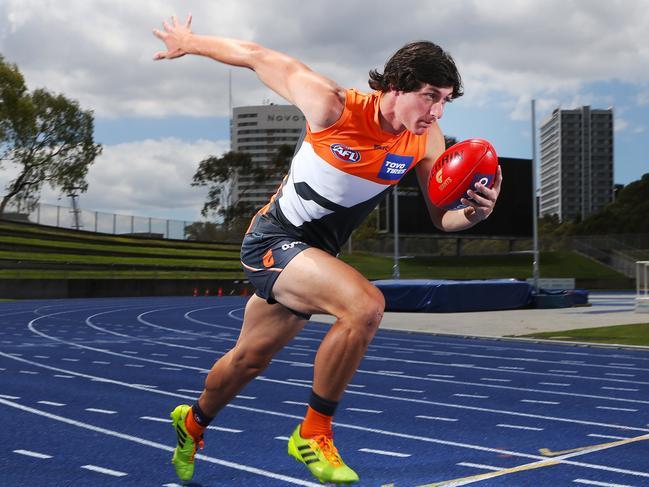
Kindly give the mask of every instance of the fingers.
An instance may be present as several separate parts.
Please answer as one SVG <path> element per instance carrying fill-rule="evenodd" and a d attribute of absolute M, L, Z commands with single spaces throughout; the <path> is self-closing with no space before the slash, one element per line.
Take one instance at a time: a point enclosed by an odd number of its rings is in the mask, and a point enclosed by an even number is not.
<path fill-rule="evenodd" d="M 172 32 L 172 27 L 168 24 L 166 20 L 164 21 L 163 22 L 163 27 L 165 31 L 169 33 Z"/>
<path fill-rule="evenodd" d="M 153 29 L 153 31 L 152 31 L 155 36 L 164 41 L 167 36 L 167 34 L 157 29 Z"/>
<path fill-rule="evenodd" d="M 185 27 L 189 29 L 191 28 L 192 16 L 191 12 L 190 14 L 189 12 L 185 25 Z"/>
<path fill-rule="evenodd" d="M 493 189 L 499 193 L 500 191 L 503 178 L 502 177 L 502 169 L 500 165 L 499 166 L 498 164 L 497 169 L 496 177 L 494 182 Z"/>
<path fill-rule="evenodd" d="M 175 15 L 172 15 L 171 18 L 173 27 L 178 27 L 178 23 L 177 18 Z"/>

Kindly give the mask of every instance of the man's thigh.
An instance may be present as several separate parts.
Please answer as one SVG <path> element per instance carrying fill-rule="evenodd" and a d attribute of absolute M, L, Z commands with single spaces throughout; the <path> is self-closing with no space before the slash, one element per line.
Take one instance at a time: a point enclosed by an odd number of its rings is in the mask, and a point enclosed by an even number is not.
<path fill-rule="evenodd" d="M 369 300 L 382 300 L 383 298 L 379 290 L 374 286 L 362 275 L 352 267 L 344 262 L 317 248 L 310 247 L 295 256 L 279 275 L 274 284 L 272 292 L 275 300 L 288 308 L 307 314 L 318 313 L 324 313 L 339 316 L 346 311 L 355 307 L 361 306 Z"/>

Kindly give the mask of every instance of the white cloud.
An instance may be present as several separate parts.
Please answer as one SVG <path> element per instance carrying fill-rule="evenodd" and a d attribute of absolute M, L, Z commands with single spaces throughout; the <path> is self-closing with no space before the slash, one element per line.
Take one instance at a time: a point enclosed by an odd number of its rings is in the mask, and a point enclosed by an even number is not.
<path fill-rule="evenodd" d="M 191 8 L 196 32 L 254 40 L 298 57 L 314 68 L 348 86 L 365 87 L 368 69 L 381 66 L 388 56 L 408 40 L 424 38 L 438 42 L 454 55 L 467 83 L 467 103 L 488 104 L 496 92 L 510 96 L 512 118 L 520 118 L 520 99 L 572 96 L 586 82 L 624 78 L 633 83 L 649 83 L 649 48 L 640 41 L 649 29 L 649 11 L 642 0 L 598 0 L 567 2 L 560 0 L 533 1 L 492 0 L 488 2 L 461 0 L 446 4 L 424 0 L 403 0 L 397 9 L 385 0 L 366 2 L 279 0 L 272 2 L 222 0 L 217 3 L 174 0 L 92 0 L 61 3 L 53 0 L 4 0 L 0 12 L 0 52 L 19 65 L 32 87 L 45 86 L 80 101 L 101 116 L 225 115 L 227 111 L 227 68 L 207 60 L 189 57 L 169 62 L 151 62 L 152 54 L 163 47 L 150 31 L 175 12 L 181 19 Z M 233 76 L 235 104 L 255 104 L 268 97 L 277 102 L 277 98 L 250 73 L 235 69 Z"/>
<path fill-rule="evenodd" d="M 200 218 L 200 209 L 205 201 L 206 191 L 201 188 L 191 187 L 191 181 L 200 161 L 210 155 L 219 156 L 229 148 L 229 141 L 211 141 L 201 140 L 191 144 L 174 138 L 168 138 L 105 146 L 103 152 L 95 161 L 91 167 L 87 178 L 89 185 L 88 191 L 79 197 L 81 207 L 86 210 L 108 211 L 126 215 L 135 214 L 145 216 L 163 215 L 169 218 L 193 220 Z M 42 201 L 54 201 L 58 194 L 47 188 L 42 194 Z"/>

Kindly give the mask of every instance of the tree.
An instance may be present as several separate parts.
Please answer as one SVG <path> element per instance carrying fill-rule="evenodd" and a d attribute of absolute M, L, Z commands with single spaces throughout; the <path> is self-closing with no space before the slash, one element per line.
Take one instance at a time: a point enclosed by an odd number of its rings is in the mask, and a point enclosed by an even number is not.
<path fill-rule="evenodd" d="M 253 183 L 260 183 L 270 180 L 279 179 L 288 172 L 295 147 L 285 144 L 280 146 L 267 164 L 261 164 L 254 162 L 249 154 L 242 152 L 230 151 L 219 157 L 210 156 L 199 163 L 199 167 L 193 177 L 191 186 L 208 187 L 207 199 L 200 213 L 204 216 L 214 213 L 223 218 L 224 226 L 234 229 L 242 225 L 247 225 L 251 216 L 258 208 L 254 208 L 253 205 L 240 199 L 229 204 L 224 196 L 224 186 L 233 180 L 240 174 L 244 174 L 252 178 Z M 249 188 L 242 186 L 240 196 L 244 196 Z"/>
<path fill-rule="evenodd" d="M 89 167 L 101 152 L 101 145 L 94 143 L 93 136 L 94 121 L 92 112 L 82 110 L 76 101 L 69 100 L 62 95 L 55 95 L 44 89 L 36 89 L 32 93 L 28 92 L 22 75 L 15 64 L 8 64 L 0 55 L 0 163 L 8 162 L 18 167 L 18 174 L 8 185 L 0 203 L 0 214 L 4 213 L 7 204 L 12 200 L 22 201 L 29 207 L 37 203 L 43 184 L 48 183 L 52 189 L 60 189 L 63 193 L 86 192 L 88 185 L 85 180 Z"/>

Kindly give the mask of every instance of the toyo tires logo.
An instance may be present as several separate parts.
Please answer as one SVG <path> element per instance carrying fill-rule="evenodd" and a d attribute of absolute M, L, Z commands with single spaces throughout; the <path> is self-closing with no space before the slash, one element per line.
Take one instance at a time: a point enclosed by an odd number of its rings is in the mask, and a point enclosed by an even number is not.
<path fill-rule="evenodd" d="M 359 152 L 346 146 L 342 144 L 337 143 L 331 145 L 330 148 L 334 156 L 340 160 L 347 162 L 353 163 L 357 162 L 362 158 Z"/>

